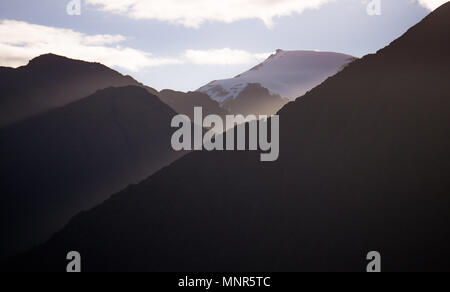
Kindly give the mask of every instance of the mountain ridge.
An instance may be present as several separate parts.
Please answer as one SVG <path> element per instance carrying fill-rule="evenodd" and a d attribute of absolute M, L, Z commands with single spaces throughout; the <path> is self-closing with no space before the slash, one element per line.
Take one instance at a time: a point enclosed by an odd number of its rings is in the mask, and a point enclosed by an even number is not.
<path fill-rule="evenodd" d="M 78 250 L 84 260 L 83 271 L 175 271 L 179 272 L 318 271 L 366 271 L 366 253 L 376 250 L 382 254 L 382 271 L 448 271 L 450 236 L 450 185 L 448 178 L 450 171 L 450 99 L 450 33 L 450 3 L 442 6 L 388 47 L 354 62 L 296 101 L 289 104 L 280 111 L 280 159 L 275 163 L 261 164 L 255 152 L 197 152 L 189 154 L 140 183 L 117 194 L 100 205 L 75 217 L 68 225 L 45 244 L 2 265 L 4 270 L 61 270 L 68 250 Z"/>
<path fill-rule="evenodd" d="M 224 118 L 225 116 L 231 114 L 225 109 L 220 107 L 219 103 L 211 99 L 210 99 L 208 95 L 200 92 L 182 92 L 166 89 L 157 93 L 161 100 L 168 105 L 178 113 L 187 115 L 193 122 L 194 118 L 194 107 L 202 107 L 204 115 L 209 115 L 213 114 L 218 115 Z"/>
<path fill-rule="evenodd" d="M 340 53 L 309 51 L 286 51 L 279 49 L 263 62 L 255 66 L 249 70 L 230 79 L 218 80 L 212 81 L 196 91 L 208 94 L 212 99 L 220 103 L 222 107 L 236 114 L 246 113 L 257 115 L 261 114 L 268 115 L 273 115 L 288 102 L 295 100 L 296 97 L 301 96 L 341 70 L 352 61 L 356 59 L 352 56 Z M 254 97 L 261 93 L 262 95 L 260 99 Z M 255 84 L 259 84 L 259 88 L 255 87 Z M 263 91 L 267 88 L 267 92 Z"/>
<path fill-rule="evenodd" d="M 111 193 L 121 190 L 130 184 L 139 182 L 152 173 L 169 164 L 185 153 L 173 151 L 170 145 L 170 120 L 177 114 L 155 96 L 149 94 L 145 88 L 138 86 L 102 89 L 87 97 L 60 108 L 54 109 L 13 125 L 0 129 L 0 150 L 2 184 L 0 184 L 2 220 L 0 231 L 3 237 L 0 258 L 9 255 L 13 252 L 22 251 L 49 238 L 51 234 L 61 228 L 71 216 L 84 209 L 90 208 L 108 198 Z M 34 196 L 37 189 L 40 196 Z"/>
<path fill-rule="evenodd" d="M 251 83 L 259 83 L 273 93 L 278 94 L 284 98 L 293 99 L 300 96 L 340 70 L 348 63 L 356 59 L 355 57 L 340 53 L 312 51 L 303 50 L 289 51 L 279 49 L 264 61 L 249 70 L 230 79 L 218 80 L 213 81 L 197 90 L 198 91 L 207 93 L 212 98 L 222 103 L 229 99 L 235 99 L 246 84 Z M 304 84 L 302 88 L 297 88 L 300 82 L 309 83 Z M 295 85 L 296 89 L 289 88 Z M 321 76 L 310 76 L 317 74 Z M 220 94 L 215 94 L 215 90 Z M 274 79 L 279 81 L 274 82 Z M 220 93 L 221 89 L 224 92 Z M 298 71 L 305 70 L 305 72 Z M 262 75 L 257 74 L 261 72 Z M 280 84 L 275 83 L 280 82 Z"/>
<path fill-rule="evenodd" d="M 70 103 L 81 99 L 107 87 L 136 86 L 143 86 L 130 76 L 125 76 L 99 63 L 86 62 L 52 54 L 45 54 L 33 59 L 25 66 L 14 68 L 3 67 L 0 71 L 0 91 L 2 95 L 0 99 L 0 127 L 6 126 L 19 121 L 25 120 L 35 115 Z"/>

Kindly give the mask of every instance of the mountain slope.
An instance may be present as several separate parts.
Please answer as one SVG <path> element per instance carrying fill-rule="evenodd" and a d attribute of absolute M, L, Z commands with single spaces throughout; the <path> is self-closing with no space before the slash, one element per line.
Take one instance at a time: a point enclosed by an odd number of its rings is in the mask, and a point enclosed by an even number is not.
<path fill-rule="evenodd" d="M 325 52 L 305 51 L 289 51 L 277 50 L 276 54 L 270 56 L 267 60 L 248 71 L 233 78 L 229 79 L 213 81 L 197 90 L 207 94 L 212 98 L 222 104 L 225 109 L 232 110 L 226 105 L 232 103 L 236 106 L 242 103 L 244 107 L 250 103 L 257 109 L 263 108 L 266 113 L 275 114 L 279 109 L 280 95 L 285 105 L 290 100 L 294 100 L 296 97 L 301 96 L 324 81 L 329 77 L 335 74 L 355 58 L 351 56 L 343 54 Z M 266 95 L 260 100 L 246 100 L 250 90 L 255 87 L 250 84 L 259 84 L 262 88 L 267 89 L 271 93 Z M 235 113 L 245 111 L 242 109 L 238 109 Z M 261 113 L 256 111 L 250 113 L 255 114 Z M 257 91 L 251 94 L 256 95 Z"/>
<path fill-rule="evenodd" d="M 269 90 L 263 87 L 258 83 L 249 83 L 239 94 L 237 98 L 233 99 L 229 99 L 223 103 L 223 108 L 227 109 L 231 112 L 235 114 L 250 115 L 266 115 L 270 116 L 276 114 L 282 107 L 286 105 L 289 101 L 276 94 L 272 94 Z"/>
<path fill-rule="evenodd" d="M 129 76 L 124 76 L 117 72 L 107 67 L 97 63 L 91 63 L 70 59 L 52 54 L 48 54 L 36 58 L 30 61 L 28 65 L 16 69 L 8 68 L 0 68 L 0 127 L 19 121 L 23 120 L 35 115 L 57 107 L 63 106 L 92 94 L 98 90 L 110 87 L 118 87 L 131 85 L 140 86 L 140 84 Z"/>
<path fill-rule="evenodd" d="M 101 202 L 114 192 L 121 190 L 131 183 L 138 183 L 147 176 L 172 162 L 183 154 L 171 150 L 170 142 L 172 130 L 170 126 L 171 120 L 175 113 L 155 96 L 151 95 L 142 87 L 122 87 L 102 90 L 82 100 L 37 116 L 26 121 L 18 123 L 0 130 L 0 155 L 1 163 L 0 172 L 2 179 L 0 186 L 1 214 L 1 257 L 22 250 L 49 238 L 51 234 L 61 228 L 74 214 Z"/>
<path fill-rule="evenodd" d="M 174 111 L 180 114 L 184 114 L 190 117 L 193 122 L 194 107 L 202 107 L 204 115 L 209 115 L 214 114 L 219 116 L 224 117 L 229 114 L 228 111 L 220 107 L 219 103 L 215 101 L 210 99 L 208 95 L 198 92 L 189 92 L 187 93 L 170 90 L 162 90 L 157 94 L 163 102 L 170 106 Z"/>
<path fill-rule="evenodd" d="M 237 152 L 192 153 L 154 175 L 144 182 L 117 194 L 103 204 L 74 218 L 69 225 L 42 246 L 3 265 L 3 269 L 64 270 L 65 256 L 69 250 L 79 250 L 84 260 L 83 271 L 134 271 L 365 271 L 367 252 L 375 250 L 382 253 L 382 271 L 426 271 L 449 270 L 450 220 L 450 98 L 450 4 L 445 4 L 388 47 L 353 63 L 338 74 L 280 111 L 281 133 L 280 139 L 281 155 L 277 163 L 261 164 L 257 153 Z"/>

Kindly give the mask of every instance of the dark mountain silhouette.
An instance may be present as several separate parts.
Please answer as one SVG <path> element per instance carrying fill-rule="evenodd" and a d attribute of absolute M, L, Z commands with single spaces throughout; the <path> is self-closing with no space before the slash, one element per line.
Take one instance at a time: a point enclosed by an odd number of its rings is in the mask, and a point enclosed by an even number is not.
<path fill-rule="evenodd" d="M 22 251 L 50 238 L 51 234 L 63 227 L 72 216 L 81 211 L 94 206 L 131 183 L 138 183 L 152 173 L 169 164 L 183 154 L 173 152 L 170 144 L 172 131 L 170 124 L 175 113 L 155 96 L 151 95 L 143 87 L 126 87 L 105 89 L 79 101 L 43 114 L 0 130 L 0 173 L 1 179 L 0 190 L 1 230 L 1 257 L 16 251 Z"/>
<path fill-rule="evenodd" d="M 47 54 L 36 58 L 30 61 L 28 65 L 16 69 L 8 68 L 0 68 L 0 127 L 22 120 L 54 108 L 60 107 L 81 99 L 94 93 L 98 90 L 110 87 L 119 87 L 131 85 L 141 86 L 142 85 L 129 76 L 124 76 L 117 72 L 103 65 L 96 63 L 90 63 L 71 59 L 51 54 Z"/>
<path fill-rule="evenodd" d="M 172 109 L 178 113 L 187 115 L 193 120 L 194 107 L 202 107 L 204 116 L 214 114 L 224 117 L 230 113 L 226 110 L 220 107 L 219 103 L 211 99 L 210 99 L 208 95 L 200 92 L 189 92 L 187 93 L 170 90 L 162 90 L 157 94 L 163 102 L 170 106 Z"/>
<path fill-rule="evenodd" d="M 286 105 L 289 101 L 276 94 L 272 94 L 269 90 L 263 87 L 257 83 L 249 83 L 239 94 L 236 98 L 231 98 L 225 101 L 222 107 L 235 114 L 250 115 L 266 115 L 270 116 L 277 113 L 282 107 Z"/>
<path fill-rule="evenodd" d="M 8 270 L 64 270 L 66 252 L 73 250 L 81 252 L 84 271 L 306 271 L 365 271 L 367 253 L 374 250 L 381 252 L 383 271 L 416 271 L 449 270 L 450 244 L 450 83 L 450 4 L 445 4 L 385 49 L 354 62 L 338 74 L 280 111 L 281 134 L 280 141 L 280 159 L 274 163 L 259 163 L 259 154 L 246 152 L 197 152 L 188 155 L 138 185 L 130 187 L 92 210 L 79 214 L 60 232 L 44 245 L 1 266 Z"/>

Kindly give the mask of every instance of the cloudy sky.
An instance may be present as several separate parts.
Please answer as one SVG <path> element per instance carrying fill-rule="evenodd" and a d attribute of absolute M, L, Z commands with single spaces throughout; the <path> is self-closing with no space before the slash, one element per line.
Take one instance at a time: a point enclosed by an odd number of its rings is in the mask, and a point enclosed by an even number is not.
<path fill-rule="evenodd" d="M 184 91 L 196 89 L 212 80 L 233 77 L 262 61 L 278 48 L 289 50 L 313 50 L 341 52 L 360 57 L 384 47 L 429 13 L 448 0 L 375 0 L 381 2 L 381 16 L 370 16 L 367 12 L 367 5 L 371 0 L 181 0 L 81 0 L 81 15 L 69 15 L 66 8 L 71 0 L 0 0 L 0 66 L 16 67 L 27 64 L 31 58 L 49 52 L 89 61 L 98 61 L 157 89 L 169 88 Z"/>

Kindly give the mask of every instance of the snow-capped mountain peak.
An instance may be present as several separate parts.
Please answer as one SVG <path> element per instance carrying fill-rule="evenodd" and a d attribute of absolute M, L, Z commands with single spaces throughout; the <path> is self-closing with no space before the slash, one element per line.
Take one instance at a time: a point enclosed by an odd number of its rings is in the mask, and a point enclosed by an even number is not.
<path fill-rule="evenodd" d="M 263 62 L 248 71 L 230 79 L 213 81 L 197 90 L 207 94 L 212 98 L 222 104 L 228 100 L 237 98 L 240 94 L 249 84 L 258 83 L 272 93 L 277 94 L 288 99 L 293 100 L 315 87 L 339 71 L 347 64 L 355 59 L 353 56 L 338 53 L 328 52 L 306 51 L 286 51 L 279 49 L 276 52 Z"/>

